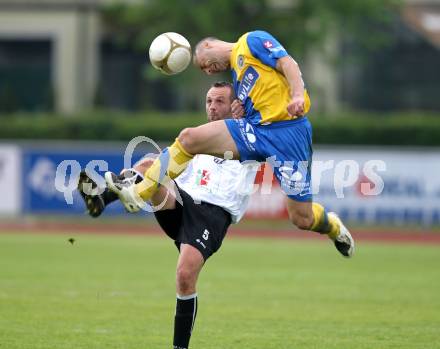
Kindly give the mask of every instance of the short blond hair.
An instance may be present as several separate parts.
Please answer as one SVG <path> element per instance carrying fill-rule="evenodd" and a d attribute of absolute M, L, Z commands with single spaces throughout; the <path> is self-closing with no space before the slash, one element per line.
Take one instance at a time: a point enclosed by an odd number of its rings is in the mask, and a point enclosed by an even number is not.
<path fill-rule="evenodd" d="M 211 41 L 215 41 L 219 40 L 218 38 L 210 36 L 211 37 L 206 37 L 200 40 L 195 46 L 193 54 L 193 63 L 196 64 L 198 63 L 197 58 L 199 52 L 202 46 L 205 42 Z"/>

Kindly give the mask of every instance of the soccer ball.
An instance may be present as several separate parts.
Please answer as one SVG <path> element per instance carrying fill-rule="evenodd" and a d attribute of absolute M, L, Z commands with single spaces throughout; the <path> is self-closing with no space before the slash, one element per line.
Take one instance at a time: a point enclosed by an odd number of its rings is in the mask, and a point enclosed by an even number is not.
<path fill-rule="evenodd" d="M 152 42 L 149 49 L 149 55 L 150 61 L 154 68 L 155 68 L 167 75 L 173 75 L 181 72 L 187 68 L 191 60 L 191 46 L 187 39 L 178 33 L 170 32 L 169 32 L 158 35 Z"/>

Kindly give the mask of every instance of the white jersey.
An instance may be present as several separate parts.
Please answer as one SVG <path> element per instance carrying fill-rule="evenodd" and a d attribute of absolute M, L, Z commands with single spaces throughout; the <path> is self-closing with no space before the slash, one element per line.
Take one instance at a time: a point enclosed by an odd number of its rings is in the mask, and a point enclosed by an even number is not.
<path fill-rule="evenodd" d="M 249 197 L 253 190 L 255 177 L 257 171 L 259 167 L 259 163 L 243 165 L 237 160 L 226 160 L 208 155 L 196 155 L 189 164 L 186 170 L 178 177 L 175 180 L 179 187 L 189 194 L 193 198 L 195 202 L 206 202 L 221 207 L 231 214 L 233 224 L 238 222 L 244 214 L 248 205 Z"/>

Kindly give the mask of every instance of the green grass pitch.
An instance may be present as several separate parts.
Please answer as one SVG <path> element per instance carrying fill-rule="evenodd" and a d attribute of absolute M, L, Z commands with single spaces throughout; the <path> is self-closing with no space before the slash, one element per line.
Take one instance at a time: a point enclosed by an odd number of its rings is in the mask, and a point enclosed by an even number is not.
<path fill-rule="evenodd" d="M 347 260 L 339 256 L 331 244 L 321 241 L 279 240 L 230 238 L 225 241 L 221 250 L 208 261 L 199 280 L 199 311 L 190 348 L 297 349 L 324 349 L 440 348 L 440 246 L 359 244 L 355 258 Z M 174 276 L 177 253 L 172 243 L 164 236 L 122 236 L 77 235 L 73 245 L 68 242 L 69 234 L 47 235 L 0 234 L 0 349 L 100 349 L 148 349 L 171 348 L 173 319 L 175 302 Z"/>

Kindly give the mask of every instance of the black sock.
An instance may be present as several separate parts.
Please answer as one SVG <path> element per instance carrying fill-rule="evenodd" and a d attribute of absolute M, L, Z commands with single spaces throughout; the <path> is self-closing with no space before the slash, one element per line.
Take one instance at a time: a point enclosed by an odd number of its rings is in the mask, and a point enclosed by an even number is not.
<path fill-rule="evenodd" d="M 107 187 L 102 194 L 102 197 L 106 206 L 111 203 L 117 200 L 118 200 L 118 195 L 108 189 Z"/>
<path fill-rule="evenodd" d="M 186 296 L 177 296 L 176 310 L 174 328 L 174 342 L 173 340 L 174 349 L 186 349 L 188 348 L 191 335 L 197 313 L 197 294 Z"/>

